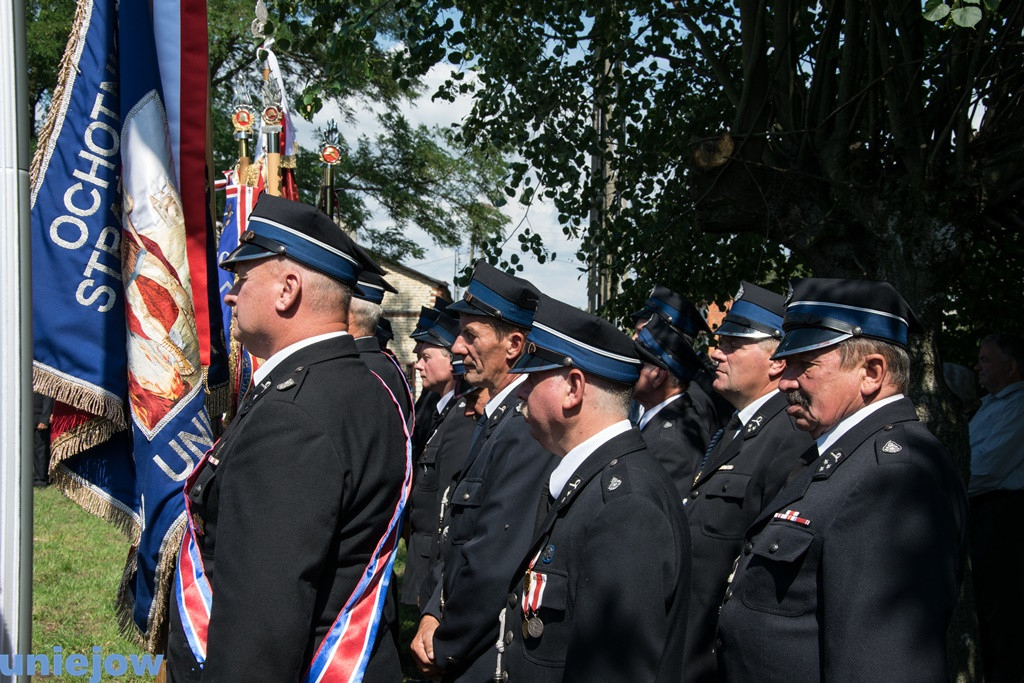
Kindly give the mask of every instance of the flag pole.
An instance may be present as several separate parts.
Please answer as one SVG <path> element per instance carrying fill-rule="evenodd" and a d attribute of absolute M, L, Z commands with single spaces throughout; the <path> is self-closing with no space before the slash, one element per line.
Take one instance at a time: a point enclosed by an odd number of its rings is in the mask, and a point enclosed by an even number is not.
<path fill-rule="evenodd" d="M 25 38 L 25 3 L 15 0 L 0 0 L 0 32 L 4 46 L 0 51 L 0 110 L 14 114 L 6 117 L 0 133 L 0 219 L 3 225 L 3 237 L 0 241 L 0 286 L 12 296 L 0 310 L 0 377 L 8 397 L 16 399 L 2 402 L 0 409 L 0 483 L 0 613 L 5 615 L 4 631 L 0 636 L 0 656 L 31 653 L 33 499 L 32 486 L 32 411 L 31 379 L 32 357 L 29 161 L 29 109 L 27 93 L 27 66 Z M 7 680 L 29 681 L 28 676 L 21 675 Z"/>
<path fill-rule="evenodd" d="M 335 211 L 336 205 L 333 167 L 340 162 L 341 158 L 338 129 L 335 120 L 330 120 L 323 134 L 320 157 L 324 164 L 323 192 L 324 196 L 323 210 L 333 221 L 335 218 Z"/>

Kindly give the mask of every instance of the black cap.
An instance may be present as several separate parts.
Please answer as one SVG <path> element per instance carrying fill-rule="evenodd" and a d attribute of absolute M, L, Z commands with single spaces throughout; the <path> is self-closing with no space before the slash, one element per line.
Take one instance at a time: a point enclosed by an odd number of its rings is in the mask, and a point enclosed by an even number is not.
<path fill-rule="evenodd" d="M 772 338 L 781 339 L 783 335 L 782 324 L 785 311 L 785 300 L 783 296 L 754 284 L 743 281 L 730 309 L 723 322 L 714 333 L 718 335 L 760 339 Z"/>
<path fill-rule="evenodd" d="M 440 311 L 436 311 L 436 317 L 426 328 L 411 335 L 414 340 L 450 349 L 461 331 L 458 320 Z"/>
<path fill-rule="evenodd" d="M 351 296 L 365 301 L 380 305 L 383 301 L 385 292 L 389 292 L 396 293 L 398 290 L 386 281 L 381 275 L 363 270 L 356 285 Z"/>
<path fill-rule="evenodd" d="M 631 385 L 637 381 L 642 364 L 632 340 L 609 322 L 542 294 L 531 330 L 527 337 L 527 350 L 510 372 L 515 373 L 530 373 L 566 367 L 572 367 L 621 383 Z"/>
<path fill-rule="evenodd" d="M 237 263 L 282 255 L 301 263 L 350 286 L 355 286 L 363 269 L 381 274 L 380 266 L 362 259 L 361 250 L 327 215 L 312 206 L 263 193 L 249 216 L 247 230 L 240 236 L 240 244 L 219 264 L 222 269 L 233 271 Z"/>
<path fill-rule="evenodd" d="M 472 279 L 463 299 L 448 306 L 448 313 L 467 314 L 494 317 L 525 328 L 530 328 L 540 293 L 530 282 L 503 272 L 482 260 L 477 262 Z"/>
<path fill-rule="evenodd" d="M 661 285 L 655 286 L 642 309 L 631 314 L 631 318 L 636 322 L 658 314 L 685 334 L 692 338 L 697 336 L 702 331 L 710 333 L 711 331 L 704 317 L 688 299 L 676 293 Z"/>
<path fill-rule="evenodd" d="M 913 311 L 895 288 L 887 282 L 843 279 L 809 278 L 793 280 L 783 323 L 784 337 L 773 357 L 780 358 L 799 353 L 828 347 L 854 337 L 867 337 L 907 348 L 909 332 L 920 332 L 921 327 Z"/>
<path fill-rule="evenodd" d="M 653 316 L 637 335 L 636 343 L 641 356 L 644 360 L 667 370 L 684 382 L 692 380 L 703 366 L 698 355 L 694 350 L 690 338 L 658 314 Z"/>
<path fill-rule="evenodd" d="M 389 320 L 385 317 L 381 316 L 378 321 L 375 331 L 375 335 L 381 348 L 387 348 L 388 342 L 394 338 L 394 334 L 392 326 Z"/>

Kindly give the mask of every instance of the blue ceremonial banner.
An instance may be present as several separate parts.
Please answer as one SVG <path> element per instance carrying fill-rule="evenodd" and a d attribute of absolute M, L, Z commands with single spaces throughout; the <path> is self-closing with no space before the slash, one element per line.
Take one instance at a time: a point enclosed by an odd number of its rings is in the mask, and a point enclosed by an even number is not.
<path fill-rule="evenodd" d="M 71 40 L 62 65 L 62 76 L 33 167 L 33 266 L 36 387 L 71 407 L 65 429 L 53 439 L 61 451 L 54 478 L 65 493 L 93 512 L 119 523 L 135 543 L 119 605 L 126 628 L 134 621 L 152 650 L 164 618 L 184 521 L 182 483 L 214 440 L 204 403 L 206 398 L 187 253 L 185 221 L 174 169 L 154 42 L 153 20 L 147 0 L 121 0 L 115 17 L 115 0 L 80 0 Z"/>

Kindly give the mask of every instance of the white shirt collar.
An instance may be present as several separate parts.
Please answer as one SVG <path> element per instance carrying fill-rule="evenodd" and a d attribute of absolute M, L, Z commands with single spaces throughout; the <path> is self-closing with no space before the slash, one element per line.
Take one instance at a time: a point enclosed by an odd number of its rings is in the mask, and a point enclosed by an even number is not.
<path fill-rule="evenodd" d="M 592 453 L 609 440 L 629 430 L 632 426 L 628 420 L 622 420 L 603 429 L 576 446 L 565 455 L 549 476 L 549 494 L 556 500 L 561 494 L 564 487 L 574 472 Z"/>
<path fill-rule="evenodd" d="M 445 407 L 453 397 L 456 390 L 453 388 L 443 395 L 438 401 L 436 408 L 438 414 L 442 413 Z"/>
<path fill-rule="evenodd" d="M 641 417 L 638 426 L 641 430 L 655 415 L 667 405 L 683 396 L 686 392 L 682 392 L 672 396 L 651 408 L 646 410 Z"/>
<path fill-rule="evenodd" d="M 738 412 L 741 426 L 745 425 L 766 402 L 779 393 L 779 389 L 775 389 L 755 400 Z"/>
<path fill-rule="evenodd" d="M 851 429 L 877 410 L 904 397 L 903 393 L 900 393 L 872 403 L 860 409 L 842 420 L 816 439 L 819 455 L 824 453 Z"/>
<path fill-rule="evenodd" d="M 520 374 L 508 385 L 496 395 L 489 400 L 484 409 L 487 417 L 490 418 L 497 409 L 500 404 L 527 378 L 525 374 Z"/>
<path fill-rule="evenodd" d="M 279 364 L 289 356 L 303 348 L 328 339 L 348 335 L 348 331 L 337 331 L 314 336 L 296 342 L 282 349 L 275 353 L 262 364 L 259 367 L 253 374 L 253 385 L 257 385 L 263 382 Z"/>

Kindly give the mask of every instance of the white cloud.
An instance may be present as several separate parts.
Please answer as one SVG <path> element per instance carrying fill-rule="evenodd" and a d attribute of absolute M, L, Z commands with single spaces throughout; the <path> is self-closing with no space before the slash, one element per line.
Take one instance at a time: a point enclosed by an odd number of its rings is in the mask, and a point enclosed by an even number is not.
<path fill-rule="evenodd" d="M 586 307 L 586 281 L 579 270 L 580 265 L 575 255 L 579 241 L 568 239 L 562 232 L 553 206 L 536 200 L 530 208 L 513 201 L 501 209 L 511 220 L 509 234 L 522 224 L 541 236 L 549 252 L 556 254 L 556 259 L 540 264 L 532 255 L 520 253 L 524 270 L 520 275 L 531 281 L 543 292 L 562 301 L 582 308 Z M 424 76 L 425 94 L 414 101 L 402 105 L 401 112 L 414 124 L 445 127 L 462 121 L 470 111 L 472 102 L 468 96 L 459 97 L 453 102 L 434 100 L 430 97 L 455 69 L 450 65 L 436 65 Z M 315 149 L 319 144 L 314 138 L 316 128 L 325 126 L 330 119 L 338 120 L 340 131 L 351 144 L 361 135 L 373 136 L 381 130 L 374 109 L 358 102 L 350 102 L 356 112 L 354 123 L 346 124 L 337 105 L 328 105 L 310 123 L 299 119 L 295 121 L 297 141 L 306 149 Z M 404 265 L 420 271 L 433 278 L 451 283 L 456 272 L 466 265 L 469 257 L 468 248 L 457 250 L 430 245 L 422 259 L 406 261 Z M 429 236 L 416 229 L 411 237 L 422 244 L 430 244 Z M 505 255 L 518 248 L 519 241 L 513 235 L 506 244 Z M 383 222 L 387 219 L 382 215 L 373 220 Z"/>

